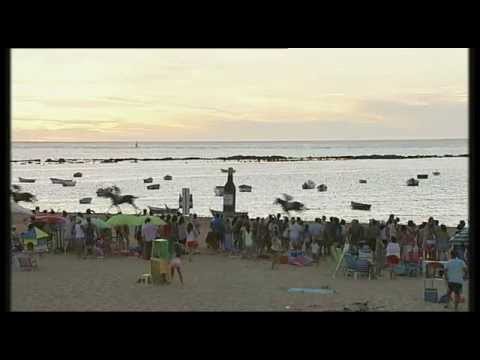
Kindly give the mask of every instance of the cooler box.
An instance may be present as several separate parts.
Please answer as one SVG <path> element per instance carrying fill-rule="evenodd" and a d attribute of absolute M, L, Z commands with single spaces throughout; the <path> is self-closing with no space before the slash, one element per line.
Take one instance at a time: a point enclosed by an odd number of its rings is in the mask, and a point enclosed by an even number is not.
<path fill-rule="evenodd" d="M 435 286 L 434 281 L 436 280 L 430 279 L 425 279 L 424 282 L 424 301 L 429 302 L 437 303 L 439 299 L 438 298 L 438 288 Z"/>
<path fill-rule="evenodd" d="M 152 248 L 151 257 L 154 258 L 159 259 L 163 259 L 168 261 L 170 258 L 169 244 L 168 240 L 162 239 L 157 239 L 152 242 Z"/>
<path fill-rule="evenodd" d="M 150 261 L 151 263 L 151 271 L 152 283 L 155 284 L 162 284 L 166 281 L 165 280 L 169 281 L 169 261 L 165 259 L 153 258 L 152 257 Z"/>

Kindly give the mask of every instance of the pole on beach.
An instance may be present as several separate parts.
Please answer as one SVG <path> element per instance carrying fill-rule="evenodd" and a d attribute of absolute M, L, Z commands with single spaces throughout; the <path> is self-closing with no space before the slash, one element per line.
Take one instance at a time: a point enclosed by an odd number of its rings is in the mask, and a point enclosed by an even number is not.
<path fill-rule="evenodd" d="M 333 279 L 335 279 L 336 274 L 341 265 L 343 261 L 343 259 L 346 253 L 348 252 L 349 248 L 349 244 L 350 243 L 346 242 L 343 249 L 342 253 L 339 259 L 336 267 L 334 272 L 332 276 Z"/>

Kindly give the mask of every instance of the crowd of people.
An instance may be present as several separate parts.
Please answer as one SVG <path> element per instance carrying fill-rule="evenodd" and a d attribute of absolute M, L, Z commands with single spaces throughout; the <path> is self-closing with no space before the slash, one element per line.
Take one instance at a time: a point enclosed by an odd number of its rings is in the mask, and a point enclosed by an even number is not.
<path fill-rule="evenodd" d="M 373 219 L 365 226 L 354 220 L 349 224 L 343 219 L 331 216 L 328 220 L 325 216 L 318 218 L 312 223 L 305 222 L 299 217 L 283 217 L 279 214 L 261 218 L 250 219 L 247 215 L 224 219 L 221 215 L 217 214 L 211 222 L 211 232 L 207 238 L 207 246 L 229 252 L 243 252 L 247 256 L 255 253 L 260 256 L 271 251 L 275 242 L 280 242 L 282 250 L 303 250 L 314 257 L 319 258 L 331 255 L 334 248 L 342 248 L 347 241 L 352 249 L 369 248 L 377 258 L 390 256 L 387 251 L 393 251 L 398 246 L 398 258 L 404 260 L 414 257 L 423 257 L 427 260 L 447 260 L 450 245 L 449 240 L 451 236 L 448 232 L 447 227 L 432 217 L 418 226 L 411 220 L 404 224 L 400 223 L 400 219 L 392 215 L 385 221 L 380 221 Z M 461 221 L 457 227 L 457 232 L 465 227 L 465 222 Z M 464 259 L 463 252 L 458 255 Z M 389 247 L 389 243 L 398 244 Z"/>

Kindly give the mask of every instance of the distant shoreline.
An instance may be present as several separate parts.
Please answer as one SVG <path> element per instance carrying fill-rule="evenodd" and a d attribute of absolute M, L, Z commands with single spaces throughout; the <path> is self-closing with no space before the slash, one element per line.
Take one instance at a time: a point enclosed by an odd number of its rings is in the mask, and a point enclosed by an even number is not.
<path fill-rule="evenodd" d="M 97 158 L 87 159 L 63 158 L 53 159 L 49 158 L 43 161 L 46 163 L 83 163 L 87 162 L 112 163 L 116 163 L 126 161 L 134 162 L 143 161 L 191 161 L 195 160 L 238 161 L 279 162 L 308 161 L 321 161 L 344 160 L 388 160 L 411 159 L 438 158 L 448 158 L 469 157 L 469 154 L 463 154 L 455 155 L 451 154 L 439 155 L 380 155 L 375 154 L 371 155 L 343 156 L 317 156 L 295 157 L 290 157 L 275 155 L 265 156 L 243 155 L 237 155 L 225 157 L 190 157 L 176 158 L 172 157 L 156 158 Z M 11 160 L 12 163 L 41 163 L 42 159 L 27 159 L 25 160 Z"/>
<path fill-rule="evenodd" d="M 331 142 L 393 142 L 416 141 L 469 141 L 469 138 L 398 138 L 396 139 L 318 139 L 306 140 L 296 139 L 274 140 L 270 139 L 262 140 L 177 140 L 159 140 L 161 141 L 154 140 L 142 141 L 138 144 L 171 143 L 182 143 L 186 144 L 207 143 L 289 143 L 287 142 L 293 143 L 297 142 L 306 143 Z M 57 143 L 62 144 L 74 144 L 117 143 L 134 144 L 136 141 L 122 140 L 110 140 L 104 141 L 100 140 L 94 141 L 54 141 L 50 140 L 42 141 L 23 141 L 12 141 L 11 144 L 53 144 Z"/>

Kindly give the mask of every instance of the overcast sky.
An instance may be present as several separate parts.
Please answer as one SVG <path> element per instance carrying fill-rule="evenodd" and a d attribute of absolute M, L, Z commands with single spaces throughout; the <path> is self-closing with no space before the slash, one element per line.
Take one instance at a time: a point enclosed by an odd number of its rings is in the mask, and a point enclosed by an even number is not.
<path fill-rule="evenodd" d="M 291 49 L 279 50 L 237 49 L 166 50 L 158 49 L 18 49 L 12 51 L 12 141 L 147 141 L 266 140 L 381 139 L 448 138 L 468 138 L 468 49 Z"/>

